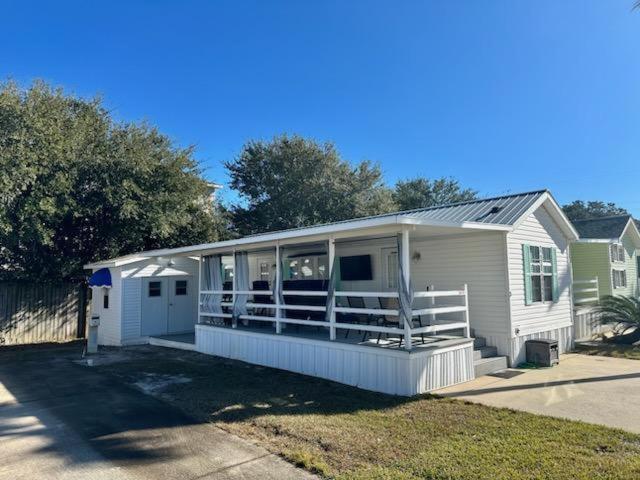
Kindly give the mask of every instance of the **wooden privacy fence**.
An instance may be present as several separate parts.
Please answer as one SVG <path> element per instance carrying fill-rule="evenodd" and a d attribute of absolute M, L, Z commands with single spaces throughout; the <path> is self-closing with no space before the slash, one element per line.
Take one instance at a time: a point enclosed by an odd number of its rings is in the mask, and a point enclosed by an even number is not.
<path fill-rule="evenodd" d="M 0 282 L 0 345 L 8 345 L 66 341 L 78 338 L 84 337 L 87 306 L 86 286 L 77 284 L 67 283 L 50 284 L 7 282 Z"/>

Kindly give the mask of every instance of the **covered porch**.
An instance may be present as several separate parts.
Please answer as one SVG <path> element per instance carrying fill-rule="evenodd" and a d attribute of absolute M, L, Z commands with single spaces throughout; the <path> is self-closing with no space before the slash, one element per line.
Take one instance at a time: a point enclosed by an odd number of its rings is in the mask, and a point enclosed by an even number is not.
<path fill-rule="evenodd" d="M 422 258 L 425 248 L 417 248 L 430 238 L 474 234 L 468 231 L 461 232 L 449 227 L 426 227 L 404 226 L 399 228 L 329 234 L 325 237 L 292 241 L 276 241 L 268 245 L 250 245 L 203 253 L 200 257 L 199 325 L 264 334 L 379 348 L 412 351 L 469 342 L 470 335 L 468 286 L 463 283 L 452 285 L 450 281 L 441 287 L 430 282 L 438 272 L 423 273 Z"/>

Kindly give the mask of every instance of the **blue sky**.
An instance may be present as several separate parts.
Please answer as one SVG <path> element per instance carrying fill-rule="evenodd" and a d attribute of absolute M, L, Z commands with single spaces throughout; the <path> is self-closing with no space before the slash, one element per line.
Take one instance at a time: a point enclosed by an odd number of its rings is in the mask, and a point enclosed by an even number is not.
<path fill-rule="evenodd" d="M 368 159 L 380 162 L 388 182 L 417 175 L 454 177 L 486 196 L 549 187 L 561 203 L 575 199 L 615 201 L 639 216 L 640 140 L 640 11 L 631 12 L 633 0 L 355 1 L 173 1 L 46 2 L 3 1 L 0 35 L 0 78 L 11 77 L 24 85 L 39 77 L 85 97 L 100 93 L 118 120 L 149 120 L 181 145 L 193 144 L 210 180 L 226 182 L 221 162 L 233 158 L 249 138 L 269 138 L 284 131 L 335 142 L 345 158 L 354 161 Z"/>

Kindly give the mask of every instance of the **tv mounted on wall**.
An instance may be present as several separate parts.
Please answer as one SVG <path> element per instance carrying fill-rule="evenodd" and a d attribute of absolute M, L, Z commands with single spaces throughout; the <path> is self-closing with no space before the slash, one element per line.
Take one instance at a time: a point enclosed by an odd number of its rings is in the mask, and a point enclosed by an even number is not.
<path fill-rule="evenodd" d="M 371 255 L 359 255 L 355 256 L 340 257 L 340 276 L 341 280 L 346 281 L 373 280 L 371 258 Z"/>

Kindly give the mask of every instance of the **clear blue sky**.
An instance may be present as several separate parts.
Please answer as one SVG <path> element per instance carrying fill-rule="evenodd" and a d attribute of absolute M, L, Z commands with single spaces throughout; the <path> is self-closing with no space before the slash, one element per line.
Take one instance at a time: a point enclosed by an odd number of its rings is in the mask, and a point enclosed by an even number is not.
<path fill-rule="evenodd" d="M 194 144 L 211 180 L 225 182 L 221 161 L 233 158 L 246 140 L 288 132 L 335 142 L 345 158 L 355 161 L 369 159 L 380 162 L 389 182 L 417 175 L 454 177 L 486 196 L 549 187 L 562 203 L 575 199 L 615 201 L 640 216 L 640 11 L 631 12 L 633 0 L 425 1 L 253 1 L 46 2 L 3 1 L 0 35 L 0 78 L 12 77 L 24 85 L 39 77 L 85 97 L 100 93 L 119 120 L 149 120 L 181 145 Z"/>

